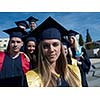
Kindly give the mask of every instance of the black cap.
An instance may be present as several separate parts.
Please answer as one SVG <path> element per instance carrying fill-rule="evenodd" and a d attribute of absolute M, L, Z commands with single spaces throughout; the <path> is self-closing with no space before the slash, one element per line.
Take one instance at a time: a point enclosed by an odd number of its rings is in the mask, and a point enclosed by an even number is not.
<path fill-rule="evenodd" d="M 29 41 L 34 41 L 36 44 L 36 38 L 34 37 L 27 37 L 25 42 L 27 43 Z"/>
<path fill-rule="evenodd" d="M 63 38 L 61 42 L 62 42 L 62 44 L 67 46 L 68 49 L 71 45 L 70 42 L 66 39 Z"/>
<path fill-rule="evenodd" d="M 26 21 L 22 20 L 23 21 L 18 21 L 14 23 L 19 27 L 19 25 L 21 25 L 25 27 L 27 30 L 29 27 Z"/>
<path fill-rule="evenodd" d="M 31 22 L 35 22 L 39 20 L 31 16 L 30 17 L 26 19 L 29 23 Z"/>
<path fill-rule="evenodd" d="M 8 29 L 2 31 L 6 33 L 10 36 L 10 38 L 14 37 L 18 37 L 22 39 L 27 33 L 28 32 L 26 32 L 21 29 L 17 27 L 15 27 L 13 28 Z"/>
<path fill-rule="evenodd" d="M 75 36 L 79 34 L 79 33 L 73 30 L 69 30 L 68 32 L 68 36 Z"/>
<path fill-rule="evenodd" d="M 33 31 L 30 35 L 33 36 L 37 37 L 38 39 L 40 35 L 41 36 L 40 34 L 45 30 L 51 28 L 56 28 L 56 29 L 60 31 L 58 32 L 60 32 L 62 37 L 67 35 L 68 34 L 68 30 L 65 28 L 51 17 L 49 17 L 42 23 L 34 30 Z"/>
<path fill-rule="evenodd" d="M 40 34 L 40 40 L 49 39 L 56 39 L 61 40 L 61 34 L 59 30 L 55 28 L 49 28 L 45 30 Z"/>

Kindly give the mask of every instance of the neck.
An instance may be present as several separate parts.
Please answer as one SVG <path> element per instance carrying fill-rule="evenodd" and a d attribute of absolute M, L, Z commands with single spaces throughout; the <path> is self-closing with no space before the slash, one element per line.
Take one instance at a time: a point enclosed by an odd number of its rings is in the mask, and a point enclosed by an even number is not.
<path fill-rule="evenodd" d="M 56 63 L 55 62 L 51 64 L 50 69 L 52 73 L 57 74 L 56 69 Z"/>
<path fill-rule="evenodd" d="M 19 56 L 19 52 L 10 52 L 10 56 L 13 58 L 15 58 Z"/>

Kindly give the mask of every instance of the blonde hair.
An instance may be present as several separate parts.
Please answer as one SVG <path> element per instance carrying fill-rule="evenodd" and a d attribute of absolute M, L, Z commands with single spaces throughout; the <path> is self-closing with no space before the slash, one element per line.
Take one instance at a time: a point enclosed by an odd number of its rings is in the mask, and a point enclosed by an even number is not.
<path fill-rule="evenodd" d="M 52 73 L 51 75 L 50 66 L 51 66 L 50 63 L 44 55 L 43 52 L 43 48 L 42 43 L 41 41 L 38 47 L 38 52 L 39 50 L 38 55 L 38 65 L 40 77 L 41 77 L 44 85 L 44 87 L 52 86 L 53 88 L 55 86 L 55 82 L 54 81 L 51 77 Z M 70 68 L 68 66 L 64 50 L 62 43 L 61 46 L 61 53 L 58 59 L 57 60 L 57 68 L 60 72 L 59 71 L 60 75 L 64 75 L 65 80 L 68 82 L 69 86 L 79 86 L 78 82 L 77 82 L 76 78 L 72 73 L 70 70 Z M 51 84 L 53 85 L 50 85 Z"/>
<path fill-rule="evenodd" d="M 74 40 L 74 42 L 73 46 L 75 49 L 75 51 L 79 51 L 79 44 L 77 38 L 74 36 L 72 36 Z M 70 48 L 68 48 L 69 52 L 71 56 L 72 58 L 73 56 L 72 52 Z"/>

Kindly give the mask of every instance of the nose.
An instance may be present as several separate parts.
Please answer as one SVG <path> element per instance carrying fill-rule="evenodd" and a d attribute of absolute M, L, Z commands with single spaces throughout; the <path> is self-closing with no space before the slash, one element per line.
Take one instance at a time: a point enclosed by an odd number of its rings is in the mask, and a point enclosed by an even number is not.
<path fill-rule="evenodd" d="M 50 46 L 49 50 L 52 51 L 54 51 L 54 49 L 53 45 L 50 45 Z"/>
<path fill-rule="evenodd" d="M 17 42 L 15 42 L 14 45 L 17 46 Z"/>

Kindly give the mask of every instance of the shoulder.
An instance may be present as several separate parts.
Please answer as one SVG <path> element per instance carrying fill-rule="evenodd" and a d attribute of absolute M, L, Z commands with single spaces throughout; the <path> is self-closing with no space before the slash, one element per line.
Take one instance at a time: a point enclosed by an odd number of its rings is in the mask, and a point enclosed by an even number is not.
<path fill-rule="evenodd" d="M 27 81 L 29 87 L 43 87 L 43 83 L 38 73 L 37 72 L 36 68 L 35 70 L 31 70 L 26 73 L 26 77 Z"/>
<path fill-rule="evenodd" d="M 30 62 L 30 60 L 28 56 L 23 52 L 20 52 L 20 53 L 23 57 L 27 59 L 28 62 Z"/>
<path fill-rule="evenodd" d="M 86 51 L 85 47 L 81 46 L 80 47 L 83 53 L 83 51 Z"/>
<path fill-rule="evenodd" d="M 0 56 L 1 58 L 5 56 L 5 52 L 0 52 Z"/>
<path fill-rule="evenodd" d="M 77 66 L 77 60 L 73 58 L 71 58 L 72 62 L 72 65 Z"/>
<path fill-rule="evenodd" d="M 0 54 L 5 54 L 5 52 L 0 51 Z"/>
<path fill-rule="evenodd" d="M 68 64 L 68 67 L 71 73 L 80 80 L 81 80 L 81 76 L 80 71 L 78 66 L 74 65 L 72 65 Z"/>
<path fill-rule="evenodd" d="M 80 71 L 78 67 L 79 66 L 73 65 L 68 64 L 68 68 L 75 73 L 79 73 Z"/>

